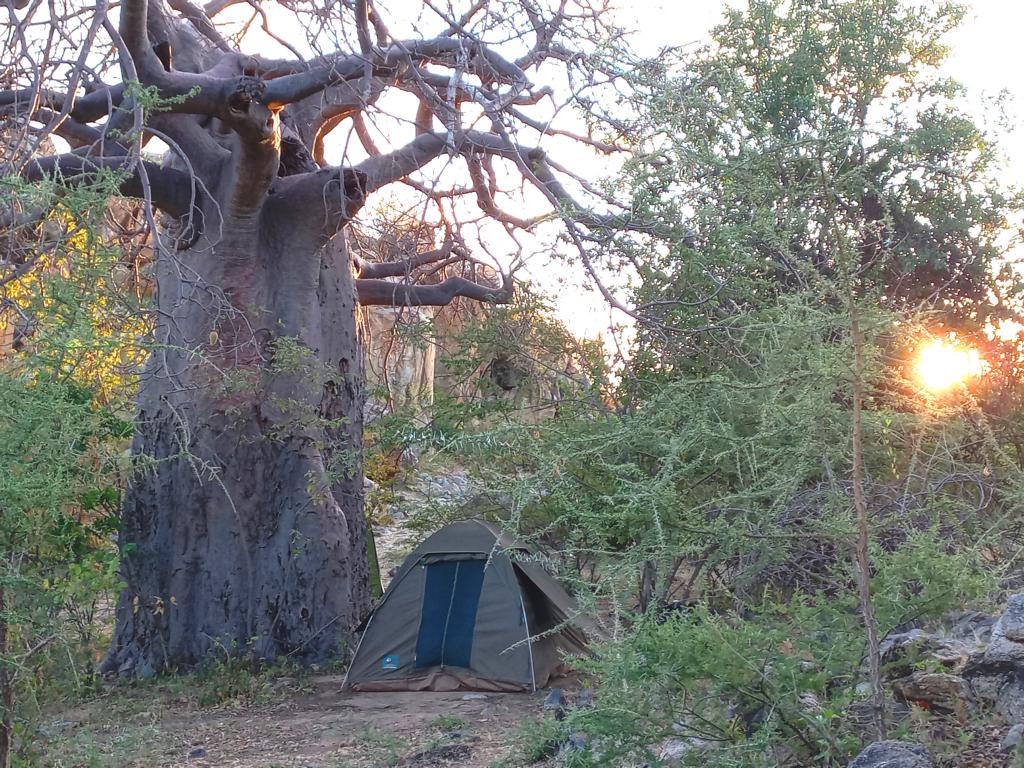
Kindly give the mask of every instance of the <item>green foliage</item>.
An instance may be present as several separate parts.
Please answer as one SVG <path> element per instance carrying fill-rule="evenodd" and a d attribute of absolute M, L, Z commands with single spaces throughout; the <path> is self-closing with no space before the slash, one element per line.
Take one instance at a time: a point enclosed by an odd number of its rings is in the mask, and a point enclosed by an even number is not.
<path fill-rule="evenodd" d="M 120 443 L 107 427 L 109 423 L 91 401 L 83 401 L 74 385 L 38 381 L 33 383 L 5 377 L 0 388 L 0 584 L 3 588 L 2 619 L 7 625 L 8 647 L 0 656 L 0 666 L 22 692 L 20 717 L 30 717 L 36 707 L 35 694 L 51 695 L 91 681 L 93 660 L 102 628 L 96 621 L 101 599 L 118 587 L 117 560 L 109 535 L 116 519 L 109 505 L 117 504 L 118 491 L 109 484 L 118 458 L 111 449 Z M 36 671 L 49 668 L 48 674 L 37 679 Z"/>
<path fill-rule="evenodd" d="M 1020 293 L 1019 277 L 996 263 L 1023 199 L 997 179 L 1001 159 L 990 135 L 979 127 L 959 108 L 960 88 L 937 72 L 945 54 L 944 35 L 962 19 L 963 9 L 950 3 L 891 0 L 781 3 L 776 0 L 756 0 L 744 11 L 731 11 L 707 47 L 667 56 L 637 73 L 633 140 L 642 151 L 613 185 L 630 197 L 637 213 L 660 224 L 658 237 L 619 237 L 609 256 L 638 270 L 637 300 L 671 330 L 667 346 L 663 333 L 641 331 L 637 365 L 670 375 L 679 367 L 695 373 L 715 367 L 728 345 L 735 315 L 773 305 L 783 293 L 804 292 L 830 303 L 844 268 L 857 271 L 858 292 L 897 312 L 928 305 L 942 312 L 932 321 L 975 335 L 1015 311 L 1013 299 L 992 303 L 991 292 L 1008 299 Z"/>
<path fill-rule="evenodd" d="M 456 439 L 468 430 L 477 432 L 483 426 L 500 422 L 532 420 L 530 410 L 551 409 L 556 415 L 582 407 L 600 405 L 609 374 L 601 342 L 576 339 L 555 316 L 549 300 L 535 291 L 523 289 L 512 304 L 488 308 L 469 317 L 441 355 L 441 385 L 450 394 L 438 393 L 432 413 L 434 440 Z"/>
<path fill-rule="evenodd" d="M 498 763 L 492 764 L 491 768 L 509 768 L 533 765 L 556 754 L 559 746 L 565 735 L 563 724 L 550 717 L 528 719 L 515 728 L 509 736 L 509 756 Z"/>
<path fill-rule="evenodd" d="M 487 486 L 509 494 L 520 527 L 558 541 L 564 557 L 578 567 L 600 564 L 600 588 L 620 596 L 633 594 L 639 569 L 653 562 L 664 599 L 692 599 L 702 595 L 758 599 L 767 583 L 780 590 L 818 590 L 834 583 L 834 568 L 845 562 L 852 529 L 849 504 L 849 350 L 840 315 L 792 294 L 773 308 L 743 316 L 737 324 L 737 356 L 722 361 L 717 372 L 646 383 L 647 397 L 624 414 L 595 418 L 587 414 L 531 425 L 514 425 L 461 439 L 457 444 L 480 467 Z M 873 407 L 864 417 L 871 498 L 880 508 L 877 532 L 887 549 L 902 545 L 910 521 L 921 531 L 944 531 L 957 545 L 968 546 L 998 520 L 1000 510 L 979 505 L 972 488 L 942 483 L 969 464 L 979 478 L 993 455 L 977 452 L 978 431 L 965 422 L 934 413 L 885 352 L 896 321 L 886 313 L 869 319 L 868 393 Z M 673 579 L 683 562 L 692 570 L 686 579 Z"/>
<path fill-rule="evenodd" d="M 430 726 L 442 731 L 457 731 L 466 727 L 467 723 L 460 718 L 449 714 L 442 714 L 431 721 Z"/>
<path fill-rule="evenodd" d="M 403 752 L 408 748 L 406 742 L 392 734 L 382 731 L 377 728 L 368 728 L 358 737 L 361 744 L 365 746 L 377 762 L 385 766 L 394 766 L 398 764 Z"/>
<path fill-rule="evenodd" d="M 106 173 L 93 184 L 64 189 L 58 182 L 31 187 L 8 179 L 3 182 L 16 205 L 45 212 L 45 218 L 5 231 L 7 253 L 17 253 L 21 268 L 16 274 L 0 273 L 0 471 L 0 619 L 7 632 L 7 646 L 0 649 L 0 685 L 13 694 L 16 710 L 1 713 L 12 720 L 22 750 L 35 740 L 34 721 L 48 700 L 89 689 L 106 631 L 100 610 L 120 584 L 115 544 L 125 441 L 131 434 L 128 401 L 144 356 L 147 326 L 141 311 L 143 289 L 135 280 L 131 253 L 108 241 L 107 203 L 119 179 Z M 131 208 L 119 212 L 130 220 Z"/>
<path fill-rule="evenodd" d="M 301 690 L 304 685 L 303 679 L 309 671 L 287 663 L 287 659 L 275 664 L 254 664 L 242 656 L 233 654 L 226 657 L 224 661 L 208 665 L 194 673 L 183 677 L 169 676 L 162 680 L 156 680 L 155 685 L 172 685 L 202 708 L 253 706 L 271 704 L 287 691 Z"/>
<path fill-rule="evenodd" d="M 1003 573 L 1020 565 L 1017 541 L 1021 493 L 1019 356 L 986 336 L 1020 309 L 1020 282 L 1000 261 L 1022 198 L 999 181 L 997 146 L 959 109 L 960 88 L 939 76 L 944 34 L 963 18 L 959 7 L 936 2 L 753 2 L 730 12 L 707 47 L 668 54 L 631 74 L 636 106 L 631 137 L 640 153 L 608 187 L 629 197 L 636 217 L 655 223 L 648 234 L 622 233 L 603 244 L 606 265 L 630 269 L 642 316 L 631 357 L 620 370 L 615 409 L 577 409 L 538 424 L 510 423 L 449 443 L 480 468 L 483 484 L 511 498 L 511 526 L 556 550 L 552 560 L 609 622 L 613 640 L 580 667 L 596 681 L 597 707 L 575 712 L 567 729 L 587 734 L 587 749 L 564 757 L 565 765 L 657 764 L 664 739 L 695 739 L 685 761 L 711 766 L 843 765 L 865 739 L 869 712 L 858 690 L 867 646 L 851 556 L 857 538 L 853 506 L 853 312 L 863 333 L 863 447 L 871 537 L 871 593 L 881 634 L 914 620 L 925 622 L 991 595 Z M 923 391 L 911 368 L 917 347 L 952 330 L 998 359 L 998 388 L 973 387 L 935 396 Z M 672 619 L 672 600 L 689 607 Z"/>
<path fill-rule="evenodd" d="M 785 601 L 769 601 L 722 613 L 702 602 L 660 624 L 646 616 L 623 641 L 600 648 L 596 659 L 581 664 L 599 683 L 597 708 L 574 712 L 569 726 L 589 734 L 593 748 L 580 765 L 620 765 L 632 760 L 653 760 L 652 750 L 666 738 L 695 740 L 689 764 L 715 766 L 763 766 L 818 763 L 841 764 L 857 751 L 862 737 L 856 711 L 866 711 L 857 690 L 865 645 L 854 591 L 847 589 L 838 592 L 800 593 Z M 935 618 L 982 595 L 991 582 L 975 556 L 948 552 L 933 535 L 923 534 L 897 553 L 876 550 L 873 586 L 880 629 L 885 633 L 908 621 Z"/>

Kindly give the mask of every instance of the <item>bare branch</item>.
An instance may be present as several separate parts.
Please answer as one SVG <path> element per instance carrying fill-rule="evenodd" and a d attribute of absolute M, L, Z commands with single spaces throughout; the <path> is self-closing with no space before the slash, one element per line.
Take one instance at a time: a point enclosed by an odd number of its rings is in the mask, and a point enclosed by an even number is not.
<path fill-rule="evenodd" d="M 99 88 L 80 96 L 71 95 L 72 106 L 68 114 L 73 119 L 83 124 L 92 122 L 108 114 L 123 101 L 123 85 Z M 16 89 L 0 92 L 0 108 L 10 107 L 17 113 L 31 108 L 36 98 L 36 92 L 32 89 Z M 38 105 L 60 112 L 70 95 L 53 91 L 43 90 L 38 93 Z"/>
<path fill-rule="evenodd" d="M 371 262 L 355 257 L 353 261 L 358 277 L 362 279 L 374 279 L 407 275 L 420 267 L 438 263 L 447 259 L 454 253 L 461 259 L 467 255 L 463 249 L 455 247 L 453 241 L 449 240 L 440 248 L 417 254 L 408 259 L 386 262 Z"/>
<path fill-rule="evenodd" d="M 462 297 L 485 303 L 504 304 L 510 302 L 514 293 L 514 282 L 511 276 L 504 274 L 501 288 L 483 285 L 461 277 L 451 277 L 435 285 L 417 285 L 373 279 L 357 279 L 355 282 L 359 304 L 366 306 L 378 305 L 393 306 L 445 306 L 451 303 L 455 298 Z"/>
<path fill-rule="evenodd" d="M 226 52 L 231 52 L 232 48 L 218 31 L 205 11 L 188 0 L 167 0 L 169 5 L 192 23 L 194 27 L 220 50 Z"/>

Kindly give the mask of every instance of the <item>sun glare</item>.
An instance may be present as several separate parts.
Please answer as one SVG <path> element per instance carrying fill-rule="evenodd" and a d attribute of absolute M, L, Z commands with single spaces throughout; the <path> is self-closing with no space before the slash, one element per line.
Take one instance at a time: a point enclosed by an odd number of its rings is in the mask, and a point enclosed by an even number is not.
<path fill-rule="evenodd" d="M 946 340 L 932 340 L 920 350 L 915 367 L 918 378 L 924 387 L 934 392 L 941 392 L 949 389 L 955 385 L 979 376 L 983 373 L 983 363 L 976 349 L 961 346 Z"/>

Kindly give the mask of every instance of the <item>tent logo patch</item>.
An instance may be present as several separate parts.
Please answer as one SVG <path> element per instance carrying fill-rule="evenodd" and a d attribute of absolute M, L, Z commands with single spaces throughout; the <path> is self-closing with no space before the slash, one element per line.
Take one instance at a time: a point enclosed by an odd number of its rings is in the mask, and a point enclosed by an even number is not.
<path fill-rule="evenodd" d="M 400 666 L 400 657 L 397 655 L 389 655 L 383 657 L 381 661 L 381 669 L 386 671 L 391 670 L 398 670 Z"/>

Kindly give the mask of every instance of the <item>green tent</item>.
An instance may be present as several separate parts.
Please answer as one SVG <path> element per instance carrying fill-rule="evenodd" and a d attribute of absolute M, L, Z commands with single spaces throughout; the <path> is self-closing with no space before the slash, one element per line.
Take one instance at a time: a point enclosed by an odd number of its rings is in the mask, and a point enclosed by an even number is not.
<path fill-rule="evenodd" d="M 346 684 L 360 691 L 435 690 L 531 691 L 543 686 L 561 665 L 563 653 L 585 653 L 588 636 L 594 637 L 597 626 L 579 611 L 573 599 L 537 561 L 527 548 L 484 521 L 468 520 L 449 524 L 426 539 L 403 563 L 366 626 L 348 673 Z"/>

